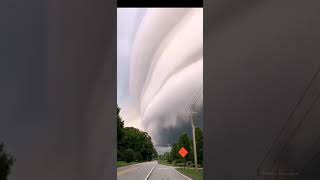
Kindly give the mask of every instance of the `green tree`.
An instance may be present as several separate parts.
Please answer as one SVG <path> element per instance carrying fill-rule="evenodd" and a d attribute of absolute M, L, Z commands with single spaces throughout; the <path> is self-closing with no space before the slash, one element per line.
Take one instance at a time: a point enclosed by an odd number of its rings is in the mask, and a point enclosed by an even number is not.
<path fill-rule="evenodd" d="M 124 159 L 125 157 L 126 162 L 129 162 L 127 163 L 134 161 L 135 159 L 135 154 L 134 150 L 129 148 L 130 149 L 126 149 L 123 154 Z"/>
<path fill-rule="evenodd" d="M 143 161 L 143 157 L 141 153 L 140 152 L 136 152 L 135 155 L 135 160 L 138 161 Z"/>
<path fill-rule="evenodd" d="M 138 129 L 131 127 L 127 127 L 125 128 L 124 129 L 124 134 L 122 143 L 122 147 L 119 149 L 126 149 L 130 148 L 134 150 L 135 152 L 139 152 L 141 154 L 142 158 L 138 158 L 144 161 L 151 160 L 153 157 L 155 153 L 155 149 L 154 149 L 152 141 L 150 136 L 145 132 L 143 132 Z"/>
<path fill-rule="evenodd" d="M 3 180 L 7 180 L 8 175 L 11 173 L 11 168 L 15 161 L 13 157 L 4 150 L 4 144 L 0 142 L 0 179 Z"/>
<path fill-rule="evenodd" d="M 152 154 L 153 158 L 153 159 L 158 158 L 158 154 L 155 148 L 153 146 L 153 156 Z"/>
<path fill-rule="evenodd" d="M 181 155 L 178 154 L 179 148 L 178 144 L 173 144 L 170 152 L 171 157 L 171 161 L 174 161 L 180 158 L 179 156 Z"/>
<path fill-rule="evenodd" d="M 124 124 L 122 119 L 119 114 L 120 113 L 120 109 L 117 105 L 117 156 L 118 160 L 132 161 L 130 151 L 133 150 L 134 154 L 134 158 L 132 159 L 139 161 L 146 161 L 151 160 L 158 157 L 158 155 L 155 149 L 151 138 L 148 134 L 148 133 L 141 131 L 139 129 L 132 127 L 124 127 Z M 128 151 L 128 149 L 132 149 Z"/>
<path fill-rule="evenodd" d="M 190 141 L 191 141 L 186 133 L 183 133 L 180 137 L 178 143 L 179 150 L 178 151 L 183 147 L 189 152 L 185 158 L 186 162 L 187 161 L 191 160 L 190 151 L 191 153 L 191 145 Z"/>
<path fill-rule="evenodd" d="M 122 119 L 119 114 L 120 113 L 120 109 L 117 105 L 117 159 L 120 160 L 122 159 L 123 153 L 122 155 L 123 149 L 120 148 L 122 148 L 122 144 L 124 133 L 124 123 Z"/>
<path fill-rule="evenodd" d="M 124 123 L 122 119 L 119 114 L 120 113 L 120 109 L 117 105 L 117 139 L 118 143 L 121 142 L 123 135 Z"/>

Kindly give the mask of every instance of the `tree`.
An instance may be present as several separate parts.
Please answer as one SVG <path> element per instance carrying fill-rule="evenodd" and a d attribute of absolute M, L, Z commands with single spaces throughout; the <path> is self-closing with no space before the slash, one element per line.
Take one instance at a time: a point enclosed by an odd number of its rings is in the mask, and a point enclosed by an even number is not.
<path fill-rule="evenodd" d="M 135 154 L 134 150 L 133 150 L 129 148 L 130 149 L 127 149 L 125 150 L 123 155 L 127 163 L 128 161 L 128 163 L 134 161 L 135 159 Z"/>
<path fill-rule="evenodd" d="M 123 143 L 124 147 L 133 149 L 136 152 L 140 152 L 142 155 L 144 161 L 151 160 L 153 157 L 155 153 L 155 150 L 150 136 L 145 132 L 139 130 L 139 129 L 131 127 L 126 127 L 125 130 L 124 141 Z"/>
<path fill-rule="evenodd" d="M 140 152 L 136 152 L 135 155 L 135 160 L 138 161 L 143 161 L 143 157 L 141 153 Z"/>
<path fill-rule="evenodd" d="M 139 130 L 139 129 L 132 127 L 124 127 L 124 124 L 122 119 L 119 114 L 120 113 L 120 109 L 117 105 L 117 156 L 118 160 L 131 161 L 131 155 L 129 151 L 128 153 L 128 149 L 131 149 L 134 153 L 134 160 L 141 161 L 148 161 L 158 157 L 158 155 L 153 145 L 151 137 L 145 132 Z"/>
<path fill-rule="evenodd" d="M 121 160 L 123 155 L 121 150 L 118 148 L 121 148 L 122 140 L 123 142 L 124 127 L 124 123 L 119 114 L 120 113 L 120 109 L 117 105 L 117 159 L 120 160 Z"/>
<path fill-rule="evenodd" d="M 186 133 L 183 133 L 179 138 L 178 143 L 172 145 L 172 147 L 170 153 L 170 157 L 168 161 L 169 162 L 173 162 L 174 160 L 177 164 L 178 163 L 184 162 L 184 159 L 180 156 L 178 152 L 182 147 L 186 148 L 189 153 L 188 154 L 185 160 L 188 161 L 193 161 L 194 163 L 193 141 L 192 140 Z M 195 134 L 197 151 L 197 159 L 199 164 L 203 164 L 203 138 L 202 131 L 200 128 L 196 128 L 195 130 Z"/>
<path fill-rule="evenodd" d="M 158 158 L 158 154 L 155 148 L 153 146 L 153 156 L 152 154 L 153 158 L 154 159 Z"/>
<path fill-rule="evenodd" d="M 120 113 L 120 109 L 117 105 L 117 139 L 118 143 L 120 143 L 122 139 L 123 135 L 124 123 L 122 119 L 119 114 Z"/>
<path fill-rule="evenodd" d="M 173 144 L 170 152 L 171 159 L 170 157 L 171 161 L 173 161 L 179 159 L 180 157 L 179 156 L 181 155 L 178 154 L 179 148 L 177 144 Z"/>
<path fill-rule="evenodd" d="M 183 147 L 189 152 L 185 158 L 186 161 L 189 161 L 191 156 L 190 157 L 191 147 L 191 143 L 190 143 L 191 141 L 186 133 L 183 133 L 180 137 L 178 142 L 179 150 Z"/>
<path fill-rule="evenodd" d="M 0 143 L 0 179 L 3 180 L 7 180 L 8 175 L 10 174 L 12 165 L 13 165 L 15 160 L 14 159 L 13 157 L 4 150 L 4 144 L 2 143 Z"/>

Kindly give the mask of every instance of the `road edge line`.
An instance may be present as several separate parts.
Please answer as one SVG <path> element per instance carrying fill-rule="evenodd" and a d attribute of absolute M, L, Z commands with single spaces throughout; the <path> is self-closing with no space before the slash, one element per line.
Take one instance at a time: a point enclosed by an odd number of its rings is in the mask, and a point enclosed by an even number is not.
<path fill-rule="evenodd" d="M 177 172 L 184 177 L 189 180 L 194 180 L 185 175 L 181 173 L 177 170 L 174 168 L 176 171 Z"/>
<path fill-rule="evenodd" d="M 151 175 L 152 172 L 157 165 L 156 163 L 149 173 L 145 179 L 146 180 L 148 180 Z"/>

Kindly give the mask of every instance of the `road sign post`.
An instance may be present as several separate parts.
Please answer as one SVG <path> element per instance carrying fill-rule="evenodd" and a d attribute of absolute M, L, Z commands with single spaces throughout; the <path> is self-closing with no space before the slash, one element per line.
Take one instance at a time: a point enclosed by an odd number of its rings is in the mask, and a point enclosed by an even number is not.
<path fill-rule="evenodd" d="M 188 152 L 183 146 L 179 151 L 178 153 L 184 158 L 185 162 L 184 171 L 186 166 L 186 161 L 185 157 L 187 156 Z"/>

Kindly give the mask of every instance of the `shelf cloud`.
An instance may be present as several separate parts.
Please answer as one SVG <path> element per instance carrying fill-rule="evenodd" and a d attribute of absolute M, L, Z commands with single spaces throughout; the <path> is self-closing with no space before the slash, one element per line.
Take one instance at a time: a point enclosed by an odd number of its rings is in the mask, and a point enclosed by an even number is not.
<path fill-rule="evenodd" d="M 186 108 L 190 108 L 194 111 L 202 112 L 203 61 L 203 12 L 202 8 L 153 8 L 149 9 L 140 9 L 142 15 L 134 19 L 139 22 L 132 27 L 121 33 L 126 34 L 131 33 L 130 37 L 124 37 L 131 40 L 124 44 L 119 38 L 124 38 L 119 31 L 126 27 L 119 27 L 119 23 L 124 23 L 118 21 L 118 53 L 118 93 L 127 94 L 121 97 L 118 94 L 118 103 L 122 109 L 121 115 L 125 121 L 125 126 L 134 126 L 146 131 L 150 134 L 155 144 L 162 146 L 166 145 L 176 137 L 168 138 L 177 135 L 177 132 L 186 131 L 190 121 L 186 112 Z M 120 14 L 124 15 L 128 9 L 118 9 L 118 19 Z M 128 85 L 120 87 L 119 83 Z"/>

